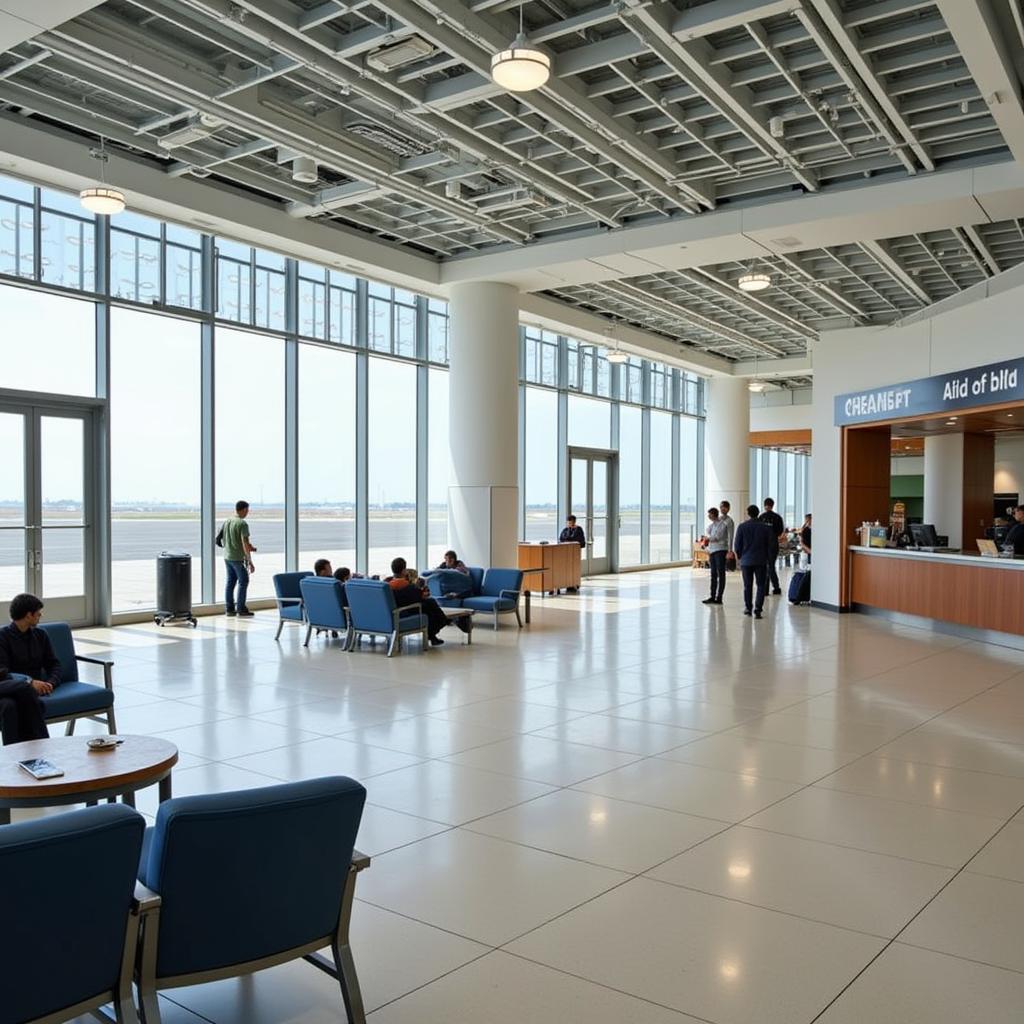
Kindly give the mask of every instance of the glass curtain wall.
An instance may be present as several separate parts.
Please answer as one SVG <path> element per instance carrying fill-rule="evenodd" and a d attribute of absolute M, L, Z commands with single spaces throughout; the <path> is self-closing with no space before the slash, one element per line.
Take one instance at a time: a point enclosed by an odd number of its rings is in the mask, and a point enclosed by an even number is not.
<path fill-rule="evenodd" d="M 566 466 L 560 464 L 568 447 L 582 447 L 618 452 L 617 563 L 619 568 L 688 560 L 702 485 L 702 451 L 703 383 L 700 378 L 668 366 L 631 357 L 626 364 L 610 365 L 604 348 L 527 326 L 521 330 L 523 413 L 521 461 L 523 538 L 532 541 L 557 539 L 562 515 L 580 510 L 563 508 Z"/>
<path fill-rule="evenodd" d="M 5 388 L 110 401 L 112 613 L 147 611 L 155 606 L 155 557 L 161 550 L 182 549 L 192 554 L 194 602 L 219 603 L 224 565 L 212 537 L 239 497 L 249 500 L 257 570 L 250 592 L 254 599 L 271 595 L 273 572 L 308 567 L 320 555 L 362 571 L 383 572 L 397 553 L 418 565 L 436 564 L 447 545 L 449 319 L 447 303 L 128 211 L 114 218 L 88 216 L 74 196 L 0 176 L 0 346 Z M 698 417 L 702 416 L 703 382 L 680 371 L 637 359 L 612 367 L 601 347 L 524 327 L 522 336 L 522 520 L 529 539 L 553 539 L 560 527 L 565 450 L 568 443 L 620 452 L 620 565 L 689 557 L 683 539 L 698 486 Z M 21 358 L 23 339 L 31 337 L 34 359 Z"/>
<path fill-rule="evenodd" d="M 761 506 L 765 497 L 773 498 L 787 528 L 800 527 L 805 515 L 811 511 L 811 477 L 810 473 L 811 457 L 803 453 L 761 448 L 750 448 L 750 476 L 751 500 Z"/>

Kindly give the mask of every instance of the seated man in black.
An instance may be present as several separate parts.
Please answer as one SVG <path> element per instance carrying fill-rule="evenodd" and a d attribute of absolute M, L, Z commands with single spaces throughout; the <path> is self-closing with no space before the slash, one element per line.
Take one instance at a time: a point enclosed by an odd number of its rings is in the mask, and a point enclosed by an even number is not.
<path fill-rule="evenodd" d="M 19 594 L 11 601 L 9 611 L 12 622 L 0 630 L 0 729 L 4 745 L 32 739 L 47 738 L 49 734 L 45 723 L 40 697 L 52 692 L 60 677 L 60 667 L 48 635 L 38 627 L 44 603 L 32 594 Z M 12 674 L 27 676 L 29 681 L 11 679 Z"/>
<path fill-rule="evenodd" d="M 422 614 L 427 618 L 429 643 L 433 646 L 438 646 L 444 643 L 438 634 L 446 626 L 450 624 L 449 619 L 434 598 L 430 597 L 428 592 L 412 583 L 407 578 L 407 561 L 403 558 L 399 557 L 392 560 L 391 566 L 392 574 L 386 581 L 392 589 L 396 604 L 399 607 L 420 603 L 422 608 Z M 460 629 L 466 629 L 462 619 L 455 620 Z"/>
<path fill-rule="evenodd" d="M 314 563 L 314 574 L 318 577 L 332 577 L 334 574 L 330 561 L 325 558 L 318 558 Z"/>
<path fill-rule="evenodd" d="M 585 533 L 582 527 L 578 526 L 576 516 L 571 514 L 567 516 L 565 528 L 561 532 L 559 538 L 559 542 L 564 543 L 573 542 L 578 543 L 581 548 L 586 548 L 586 540 Z"/>

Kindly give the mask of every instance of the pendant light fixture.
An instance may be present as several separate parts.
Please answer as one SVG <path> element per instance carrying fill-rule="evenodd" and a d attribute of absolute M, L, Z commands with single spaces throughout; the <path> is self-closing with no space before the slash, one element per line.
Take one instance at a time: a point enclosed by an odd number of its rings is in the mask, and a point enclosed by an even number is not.
<path fill-rule="evenodd" d="M 749 271 L 738 278 L 737 285 L 740 290 L 746 292 L 759 292 L 770 288 L 772 284 L 771 276 L 768 273 Z"/>
<path fill-rule="evenodd" d="M 126 206 L 125 197 L 121 191 L 106 184 L 106 176 L 105 171 L 108 158 L 105 148 L 105 140 L 101 136 L 99 150 L 94 149 L 90 150 L 91 155 L 100 161 L 100 184 L 91 186 L 81 190 L 79 196 L 81 205 L 91 213 L 108 215 L 112 215 L 122 212 Z"/>
<path fill-rule="evenodd" d="M 629 362 L 629 355 L 620 349 L 618 340 L 615 336 L 615 325 L 609 327 L 606 333 L 606 343 L 607 353 L 606 358 L 609 363 L 619 365 Z"/>
<path fill-rule="evenodd" d="M 767 387 L 767 382 L 758 377 L 758 358 L 755 353 L 754 362 L 754 377 L 748 383 L 748 389 L 750 393 L 760 394 L 766 391 Z"/>
<path fill-rule="evenodd" d="M 530 43 L 524 32 L 523 13 L 523 0 L 520 0 L 519 17 L 519 31 L 509 48 L 493 55 L 491 62 L 491 71 L 493 82 L 510 92 L 528 92 L 543 86 L 550 76 L 551 64 L 548 55 Z"/>

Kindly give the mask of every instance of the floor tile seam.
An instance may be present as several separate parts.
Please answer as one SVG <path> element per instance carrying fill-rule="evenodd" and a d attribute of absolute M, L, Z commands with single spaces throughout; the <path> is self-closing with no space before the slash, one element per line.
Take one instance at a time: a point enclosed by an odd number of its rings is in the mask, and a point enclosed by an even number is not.
<path fill-rule="evenodd" d="M 164 991 L 158 992 L 158 998 L 161 997 L 191 1015 L 208 1024 L 218 1024 L 210 1018 L 203 1015 L 176 999 Z"/>
<path fill-rule="evenodd" d="M 783 740 L 777 740 L 748 733 L 736 732 L 734 726 L 721 730 L 717 730 L 709 735 L 716 736 L 726 735 L 755 740 L 759 742 L 772 744 L 782 747 L 787 747 L 799 750 L 811 750 L 843 756 L 847 755 L 855 760 L 865 755 L 859 752 L 826 747 L 815 746 Z M 700 737 L 680 745 L 672 750 L 681 749 L 708 737 Z M 891 741 L 887 739 L 882 746 Z"/>
<path fill-rule="evenodd" d="M 986 744 L 997 744 L 1002 747 L 1012 748 L 1024 755 L 1024 737 L 1019 741 L 1001 739 L 997 737 L 973 734 L 965 735 L 961 732 L 957 734 L 959 738 Z M 928 727 L 934 720 L 930 719 L 918 727 L 924 735 L 943 737 L 949 735 L 948 731 L 942 729 L 943 723 L 936 723 L 929 728 Z"/>
<path fill-rule="evenodd" d="M 498 951 L 496 948 L 488 948 L 470 959 L 446 971 L 427 981 L 417 985 L 407 991 L 384 1002 L 370 1010 L 365 1012 L 368 1019 L 375 1013 L 404 999 L 408 998 L 451 975 L 468 967 Z M 481 945 L 487 944 L 477 943 Z"/>
<path fill-rule="evenodd" d="M 371 859 L 371 863 L 375 859 L 415 845 L 428 839 L 432 839 L 455 830 L 459 827 L 445 825 L 436 832 L 426 836 L 420 836 L 392 847 L 387 848 L 368 855 Z"/>
<path fill-rule="evenodd" d="M 642 877 L 671 887 L 740 905 L 814 924 L 820 925 L 887 943 L 893 940 L 893 936 L 877 933 L 798 913 L 754 901 L 707 890 L 695 885 L 676 882 L 652 876 L 646 872 Z"/>
<path fill-rule="evenodd" d="M 970 860 L 963 870 L 963 874 L 971 876 L 1009 883 L 1012 886 L 1024 887 L 1024 879 L 1006 878 L 1002 876 L 992 875 L 984 872 L 974 871 L 970 869 Z M 974 856 L 978 856 L 977 852 Z"/>
<path fill-rule="evenodd" d="M 588 984 L 646 1004 L 679 1016 L 681 1024 L 685 1022 L 694 1022 L 694 1024 L 718 1024 L 714 1020 L 696 1015 L 623 989 L 618 988 L 545 962 L 507 948 L 508 943 L 494 950 L 522 961 Z"/>
<path fill-rule="evenodd" d="M 1001 813 L 970 811 L 959 808 L 944 806 L 936 806 L 932 804 L 905 798 L 882 794 L 870 793 L 838 786 L 825 786 L 819 781 L 811 784 L 811 788 L 849 795 L 881 800 L 907 806 L 923 807 L 933 810 L 979 818 L 984 818 L 1009 822 L 1015 814 L 1019 813 L 1020 805 L 1005 820 Z M 909 764 L 922 764 L 919 762 L 903 762 Z M 1024 788 L 1024 778 L 1019 780 Z M 851 766 L 846 764 L 840 771 Z"/>
<path fill-rule="evenodd" d="M 894 939 L 894 944 L 906 947 L 951 957 L 981 966 L 998 969 L 1017 976 L 1024 976 L 1024 970 L 1009 967 L 1004 964 L 998 964 L 988 961 L 953 953 L 948 950 L 902 940 L 896 943 Z"/>
<path fill-rule="evenodd" d="M 241 771 L 245 771 L 252 774 L 257 775 L 277 784 L 290 781 L 285 779 L 281 779 L 266 772 L 239 765 L 233 763 L 233 758 L 221 761 L 208 761 L 195 765 L 191 765 L 186 768 L 179 769 L 181 773 L 187 772 L 199 768 L 207 767 L 212 764 L 221 765 Z M 174 776 L 172 772 L 172 785 Z M 251 755 L 240 755 L 244 757 Z"/>
<path fill-rule="evenodd" d="M 549 786 L 558 790 L 568 789 L 601 776 L 620 769 L 630 767 L 642 761 L 652 759 L 648 756 L 627 754 L 632 760 L 616 766 L 568 783 L 557 783 L 534 778 L 524 775 L 514 774 L 474 765 L 464 765 L 449 759 L 460 755 L 447 755 L 430 759 L 453 766 L 467 768 L 503 778 L 515 779 L 519 781 Z M 591 747 L 592 750 L 601 750 L 602 748 Z M 617 753 L 612 751 L 603 751 L 607 753 Z"/>
<path fill-rule="evenodd" d="M 502 947 L 489 941 L 473 937 L 402 911 L 362 896 L 356 895 L 353 900 L 357 903 L 362 903 L 377 910 L 431 929 L 439 931 L 454 938 L 480 946 L 485 947 L 485 951 L 482 955 L 498 950 Z"/>

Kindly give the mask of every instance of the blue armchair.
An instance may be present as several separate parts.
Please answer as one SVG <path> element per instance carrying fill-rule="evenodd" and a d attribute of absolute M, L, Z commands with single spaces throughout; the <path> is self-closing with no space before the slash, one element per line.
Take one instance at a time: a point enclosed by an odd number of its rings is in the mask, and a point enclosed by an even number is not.
<path fill-rule="evenodd" d="M 428 642 L 428 623 L 419 603 L 397 608 L 393 592 L 387 582 L 365 579 L 349 580 L 345 587 L 349 605 L 350 637 L 350 649 L 361 635 L 386 636 L 389 641 L 387 656 L 391 657 L 401 646 L 402 640 L 412 634 L 420 634 L 425 649 Z"/>
<path fill-rule="evenodd" d="M 9 934 L 3 945 L 3 997 L 0 1015 L 3 1020 L 39 1024 L 53 1024 L 89 1014 L 112 1001 L 119 1024 L 135 1024 L 138 1020 L 132 998 L 132 980 L 141 912 L 155 908 L 152 898 L 141 903 L 135 899 L 136 875 L 145 826 L 144 817 L 122 804 L 110 804 L 0 827 L 0 875 L 4 880 L 4 917 Z"/>
<path fill-rule="evenodd" d="M 357 873 L 369 865 L 369 859 L 353 849 L 367 792 L 362 785 L 345 777 L 331 777 L 238 792 L 172 799 L 160 805 L 154 827 L 147 830 L 140 865 L 140 882 L 161 897 L 159 919 L 148 918 L 143 928 L 136 977 L 144 1024 L 160 1024 L 157 991 L 244 975 L 302 957 L 339 981 L 349 1024 L 364 1024 L 365 1014 L 348 935 Z M 315 952 L 330 945 L 332 962 Z"/>
<path fill-rule="evenodd" d="M 60 680 L 51 694 L 41 698 L 47 723 L 67 722 L 65 735 L 73 735 L 77 719 L 85 718 L 107 724 L 109 734 L 116 734 L 112 677 L 112 661 L 76 654 L 70 627 L 65 623 L 44 623 L 39 628 L 47 632 L 60 663 Z M 103 666 L 104 686 L 84 682 L 79 679 L 78 666 L 80 662 Z"/>
<path fill-rule="evenodd" d="M 494 628 L 498 629 L 498 622 L 500 614 L 515 614 L 519 627 L 523 625 L 519 612 L 519 603 L 522 587 L 523 572 L 517 569 L 491 568 L 485 570 L 475 567 L 470 569 L 469 577 L 451 570 L 440 570 L 431 574 L 427 582 L 432 595 L 444 606 L 462 607 L 494 616 Z"/>
<path fill-rule="evenodd" d="M 295 623 L 301 625 L 304 621 L 303 599 L 300 590 L 300 580 L 314 575 L 308 571 L 277 573 L 273 577 L 273 583 L 279 616 L 279 624 L 275 636 L 275 640 L 279 639 L 283 626 L 287 622 Z"/>
<path fill-rule="evenodd" d="M 346 631 L 344 647 L 348 648 L 352 639 L 348 619 L 346 585 L 331 577 L 318 577 L 310 575 L 298 582 L 304 604 L 307 626 L 304 646 L 308 646 L 313 629 L 321 630 Z"/>

